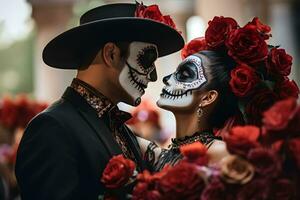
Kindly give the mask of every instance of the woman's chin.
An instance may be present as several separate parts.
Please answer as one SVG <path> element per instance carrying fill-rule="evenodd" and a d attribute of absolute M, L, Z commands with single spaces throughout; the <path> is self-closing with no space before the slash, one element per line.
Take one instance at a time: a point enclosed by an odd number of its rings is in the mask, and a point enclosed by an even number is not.
<path fill-rule="evenodd" d="M 162 98 L 160 98 L 156 103 L 158 107 L 163 108 L 161 109 L 170 110 L 168 111 L 173 110 L 171 109 L 175 106 L 174 105 L 170 105 L 170 101 L 169 103 L 166 99 Z"/>
<path fill-rule="evenodd" d="M 157 102 L 157 106 L 165 110 L 172 111 L 170 112 L 178 110 L 183 110 L 187 107 L 186 106 L 179 104 L 181 103 L 173 100 L 172 100 L 164 98 L 161 97 Z"/>

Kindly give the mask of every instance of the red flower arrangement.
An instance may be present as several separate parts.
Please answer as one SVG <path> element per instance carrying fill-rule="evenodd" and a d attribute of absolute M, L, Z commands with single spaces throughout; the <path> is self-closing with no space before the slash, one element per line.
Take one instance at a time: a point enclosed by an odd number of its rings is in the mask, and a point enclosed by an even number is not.
<path fill-rule="evenodd" d="M 167 25 L 175 29 L 175 30 L 177 29 L 175 24 L 171 17 L 168 15 L 163 15 L 160 10 L 158 6 L 159 5 L 154 5 L 146 6 L 141 3 L 142 4 L 137 3 L 137 8 L 135 13 L 135 17 L 150 19 Z"/>
<path fill-rule="evenodd" d="M 230 155 L 225 156 L 219 163 L 211 165 L 209 162 L 199 162 L 199 159 L 204 158 L 208 159 L 206 147 L 199 142 L 183 146 L 179 149 L 184 157 L 178 164 L 173 167 L 168 166 L 161 171 L 153 174 L 147 171 L 145 171 L 137 176 L 137 183 L 133 190 L 132 199 L 146 200 L 183 199 L 217 200 L 221 199 L 232 200 L 239 199 L 243 200 L 252 199 L 264 199 L 268 200 L 277 199 L 287 199 L 294 200 L 299 199 L 300 193 L 295 189 L 299 187 L 300 179 L 300 129 L 298 124 L 300 123 L 300 106 L 293 97 L 279 102 L 263 113 L 264 118 L 262 127 L 252 126 L 241 126 L 233 127 L 225 136 L 226 145 Z M 278 138 L 272 131 L 279 131 L 283 137 Z M 118 166 L 113 168 L 118 171 Z M 265 139 L 268 134 L 268 140 Z"/>
<path fill-rule="evenodd" d="M 6 128 L 11 129 L 21 128 L 25 128 L 31 119 L 39 113 L 41 112 L 49 106 L 45 103 L 42 103 L 34 101 L 29 100 L 27 97 L 22 95 L 23 96 L 19 96 L 15 99 L 13 99 L 6 97 L 5 97 L 1 100 L 0 101 L 0 125 L 1 125 Z"/>

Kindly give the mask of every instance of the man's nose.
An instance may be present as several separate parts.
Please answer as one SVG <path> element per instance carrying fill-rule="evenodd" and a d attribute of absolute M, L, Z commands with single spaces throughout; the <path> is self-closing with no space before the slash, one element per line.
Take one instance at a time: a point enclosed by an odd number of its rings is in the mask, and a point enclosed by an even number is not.
<path fill-rule="evenodd" d="M 151 77 L 149 77 L 150 81 L 155 82 L 157 79 L 157 73 L 155 68 L 152 72 L 151 71 L 149 76 Z"/>
<path fill-rule="evenodd" d="M 171 74 L 167 76 L 166 75 L 163 79 L 163 83 L 166 85 L 170 85 L 169 84 L 168 82 L 171 76 Z"/>

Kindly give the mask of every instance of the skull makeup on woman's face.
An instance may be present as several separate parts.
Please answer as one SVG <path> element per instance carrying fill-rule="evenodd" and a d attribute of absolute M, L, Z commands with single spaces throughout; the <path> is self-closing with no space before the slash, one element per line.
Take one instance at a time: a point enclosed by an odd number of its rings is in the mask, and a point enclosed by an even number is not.
<path fill-rule="evenodd" d="M 119 81 L 121 85 L 124 89 L 133 99 L 134 105 L 138 105 L 141 100 L 141 96 L 145 93 L 145 89 L 149 82 L 153 82 L 157 80 L 157 75 L 154 62 L 158 59 L 158 53 L 157 46 L 153 44 L 141 42 L 132 42 L 129 46 L 129 56 L 126 62 L 125 66 L 121 72 L 119 77 Z"/>
<path fill-rule="evenodd" d="M 191 55 L 184 60 L 182 62 L 174 73 L 168 76 L 164 77 L 163 82 L 164 80 L 165 86 L 162 90 L 162 93 L 157 103 L 161 107 L 167 106 L 170 107 L 186 107 L 193 103 L 193 92 L 197 90 L 204 84 L 207 82 L 207 79 L 204 72 L 203 63 L 201 58 L 195 55 Z"/>

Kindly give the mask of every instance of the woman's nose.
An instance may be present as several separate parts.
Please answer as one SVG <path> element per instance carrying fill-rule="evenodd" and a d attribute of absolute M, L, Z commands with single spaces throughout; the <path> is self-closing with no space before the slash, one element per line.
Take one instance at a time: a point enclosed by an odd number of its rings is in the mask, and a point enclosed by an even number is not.
<path fill-rule="evenodd" d="M 169 76 L 165 76 L 163 79 L 163 83 L 166 85 L 169 85 L 168 80 L 170 79 L 171 75 L 167 75 Z"/>

